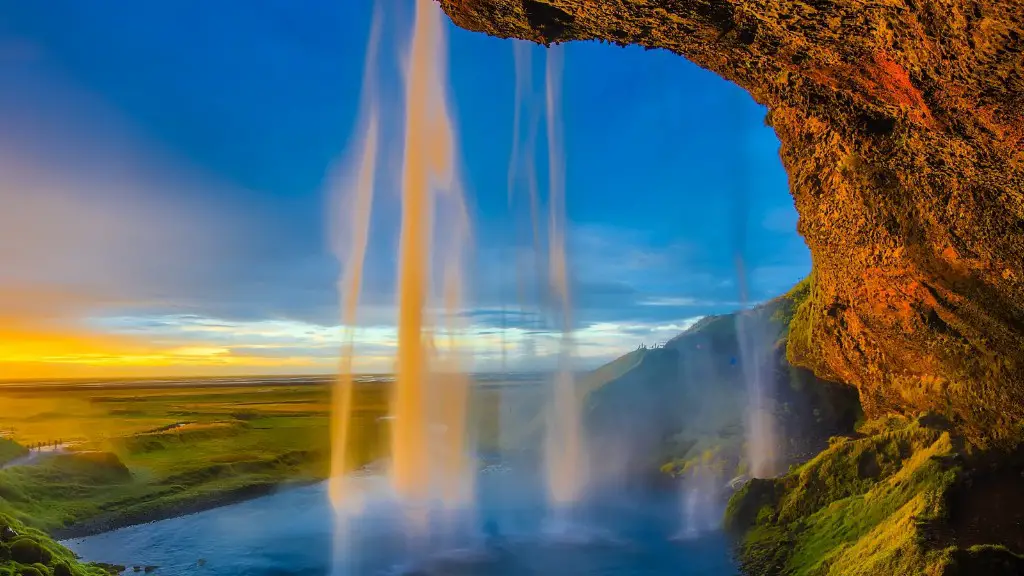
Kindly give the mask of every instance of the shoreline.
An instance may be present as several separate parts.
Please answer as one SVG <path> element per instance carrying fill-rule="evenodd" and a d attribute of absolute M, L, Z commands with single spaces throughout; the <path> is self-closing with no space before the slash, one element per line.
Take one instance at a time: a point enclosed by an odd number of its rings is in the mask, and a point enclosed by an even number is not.
<path fill-rule="evenodd" d="M 279 492 L 307 487 L 326 482 L 328 478 L 308 478 L 288 480 L 276 483 L 268 483 L 245 486 L 176 504 L 159 506 L 143 512 L 122 514 L 110 513 L 94 517 L 62 528 L 47 532 L 53 539 L 62 542 L 86 538 L 126 528 L 144 525 L 186 516 L 259 499 L 273 495 Z M 658 474 L 644 477 L 645 481 L 635 484 L 634 487 L 642 487 L 642 491 L 667 491 L 679 487 L 676 480 Z"/>
<path fill-rule="evenodd" d="M 91 537 L 125 528 L 134 527 L 191 515 L 258 499 L 269 496 L 281 491 L 302 488 L 325 482 L 328 479 L 305 479 L 245 486 L 178 504 L 162 506 L 143 512 L 123 514 L 110 513 L 92 518 L 66 527 L 53 530 L 48 533 L 55 540 L 63 542 Z"/>

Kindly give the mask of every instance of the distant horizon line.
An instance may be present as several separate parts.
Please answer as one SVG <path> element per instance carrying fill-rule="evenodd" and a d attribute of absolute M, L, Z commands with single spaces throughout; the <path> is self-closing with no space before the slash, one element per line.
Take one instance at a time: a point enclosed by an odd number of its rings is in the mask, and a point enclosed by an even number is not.
<path fill-rule="evenodd" d="M 145 376 L 79 376 L 59 377 L 9 378 L 0 377 L 0 387 L 11 384 L 34 384 L 50 382 L 95 382 L 140 381 L 156 382 L 163 381 L 211 380 L 227 381 L 252 379 L 273 380 L 327 379 L 339 376 L 338 372 L 324 372 L 322 373 L 276 374 L 261 374 L 257 373 L 241 375 L 181 375 Z M 534 370 L 485 370 L 466 372 L 471 375 L 531 375 L 558 371 L 553 369 L 538 369 Z M 352 375 L 357 378 L 368 377 L 394 376 L 395 372 L 360 372 Z M 575 372 L 589 372 L 594 369 L 582 369 Z"/>

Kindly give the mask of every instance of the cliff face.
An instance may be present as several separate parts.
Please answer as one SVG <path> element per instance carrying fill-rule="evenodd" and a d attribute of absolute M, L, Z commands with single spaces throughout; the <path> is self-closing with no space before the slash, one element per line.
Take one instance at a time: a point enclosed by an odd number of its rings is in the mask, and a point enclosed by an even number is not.
<path fill-rule="evenodd" d="M 790 359 L 825 378 L 857 385 L 867 416 L 932 410 L 946 415 L 973 441 L 983 444 L 1012 440 L 1024 418 L 1024 2 L 995 0 L 804 0 L 438 0 L 456 24 L 471 30 L 545 43 L 595 39 L 671 50 L 747 89 L 757 101 L 769 107 L 768 119 L 782 143 L 780 152 L 814 264 L 811 295 L 795 316 L 789 348 Z"/>

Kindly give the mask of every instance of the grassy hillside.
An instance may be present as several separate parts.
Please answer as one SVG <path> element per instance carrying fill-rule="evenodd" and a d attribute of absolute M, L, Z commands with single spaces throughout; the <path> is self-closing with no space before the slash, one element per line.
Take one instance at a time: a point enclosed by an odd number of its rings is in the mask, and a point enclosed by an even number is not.
<path fill-rule="evenodd" d="M 860 413 L 854 389 L 815 378 L 810 372 L 790 365 L 786 356 L 790 322 L 806 297 L 809 283 L 804 281 L 786 295 L 745 312 L 707 317 L 659 348 L 632 352 L 605 368 L 606 381 L 590 386 L 586 415 L 587 424 L 602 445 L 629 454 L 627 466 L 640 475 L 659 471 L 679 477 L 695 463 L 713 460 L 730 477 L 745 471 L 743 430 L 748 378 L 760 377 L 768 391 L 770 408 L 782 440 L 777 449 L 781 471 L 792 462 L 804 461 L 825 447 L 830 436 L 850 431 Z"/>
<path fill-rule="evenodd" d="M 642 360 L 648 349 L 638 349 L 627 353 L 612 361 L 583 376 L 578 384 L 580 394 L 584 397 L 621 377 L 637 366 Z"/>
<path fill-rule="evenodd" d="M 28 454 L 28 449 L 14 441 L 6 438 L 0 438 L 0 467 L 11 461 L 24 456 Z"/>
<path fill-rule="evenodd" d="M 0 511 L 26 524 L 65 537 L 168 517 L 265 494 L 285 485 L 320 481 L 329 475 L 331 389 L 326 385 L 231 387 L 202 386 L 201 380 L 197 385 L 157 389 L 109 388 L 53 391 L 0 388 L 0 430 L 14 430 L 15 438 L 27 443 L 66 441 L 65 453 L 37 455 L 30 465 L 0 468 Z M 352 466 L 362 466 L 387 455 L 387 415 L 388 387 L 374 384 L 356 387 L 352 443 Z M 495 446 L 501 419 L 498 388 L 483 388 L 475 398 L 478 438 L 484 449 Z M 25 450 L 13 441 L 0 440 L 0 461 L 25 454 Z M 523 405 L 530 415 L 538 413 L 535 400 Z"/>
<path fill-rule="evenodd" d="M 0 390 L 0 427 L 12 429 L 23 442 L 50 442 L 60 439 L 68 443 L 67 453 L 40 456 L 30 465 L 0 469 L 0 511 L 26 524 L 65 536 L 159 518 L 266 493 L 287 482 L 309 482 L 327 476 L 328 465 L 329 390 L 323 386 L 218 388 L 188 387 L 157 390 L 108 389 L 52 392 L 41 390 Z M 384 408 L 382 393 L 366 389 L 360 397 L 362 410 L 359 419 L 373 421 Z M 368 440 L 364 460 L 372 457 L 373 444 Z"/>
<path fill-rule="evenodd" d="M 873 576 L 878 574 L 989 575 L 1024 574 L 1024 559 L 1010 550 L 1019 549 L 1024 538 L 1018 468 L 994 470 L 989 466 L 979 467 L 980 455 L 971 455 L 943 419 L 930 416 L 911 421 L 897 418 L 865 424 L 857 437 L 836 439 L 826 451 L 781 478 L 748 482 L 730 501 L 725 522 L 728 528 L 743 535 L 742 556 L 744 570 L 751 575 L 838 576 Z M 1000 492 L 988 492 L 988 498 L 1003 502 L 1003 510 L 964 501 L 965 495 L 975 499 L 980 495 L 977 484 L 1003 487 Z"/>

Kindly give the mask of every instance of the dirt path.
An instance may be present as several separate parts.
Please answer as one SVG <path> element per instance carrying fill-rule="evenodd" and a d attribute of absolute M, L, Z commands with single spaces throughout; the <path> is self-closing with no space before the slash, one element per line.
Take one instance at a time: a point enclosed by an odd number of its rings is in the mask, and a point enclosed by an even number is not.
<path fill-rule="evenodd" d="M 61 444 L 56 446 L 48 446 L 40 449 L 32 450 L 29 454 L 14 459 L 0 465 L 0 470 L 18 466 L 32 465 L 56 455 L 65 453 L 68 451 L 65 444 Z"/>

